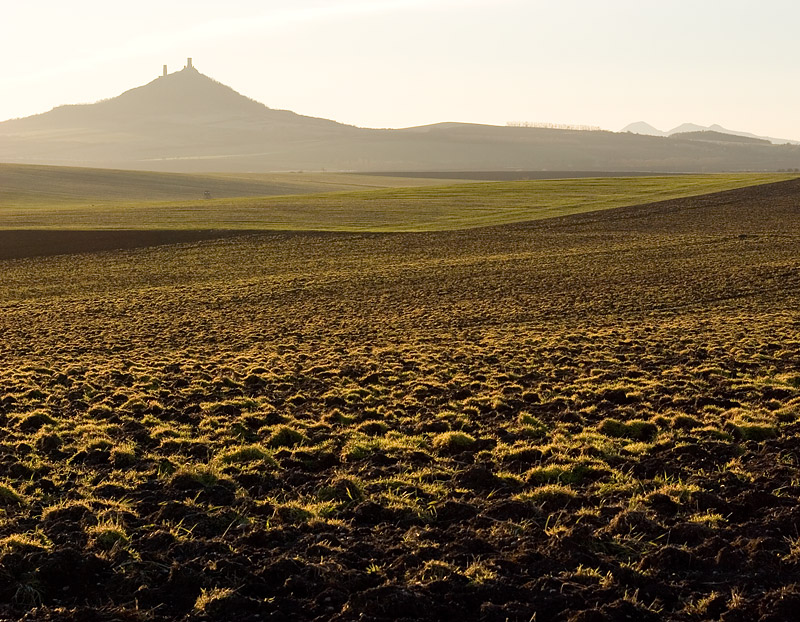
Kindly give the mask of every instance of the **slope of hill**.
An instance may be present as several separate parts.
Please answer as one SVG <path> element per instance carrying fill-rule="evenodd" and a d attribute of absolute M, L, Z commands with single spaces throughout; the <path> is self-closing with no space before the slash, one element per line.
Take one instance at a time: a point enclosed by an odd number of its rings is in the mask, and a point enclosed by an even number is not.
<path fill-rule="evenodd" d="M 699 132 L 707 130 L 708 128 L 697 124 L 691 123 L 685 123 L 673 128 L 665 134 L 669 136 L 676 134 L 695 132 Z"/>
<path fill-rule="evenodd" d="M 34 165 L 0 164 L 0 226 L 3 208 L 29 207 L 79 206 L 154 201 L 182 201 L 209 198 L 226 198 L 302 194 L 324 192 L 449 184 L 456 184 L 459 180 L 445 180 L 433 178 L 416 178 L 336 173 L 228 174 L 205 175 Z"/>
<path fill-rule="evenodd" d="M 315 135 L 351 131 L 357 128 L 328 120 L 304 116 L 285 110 L 275 110 L 245 96 L 201 73 L 195 67 L 187 67 L 182 70 L 156 79 L 146 85 L 129 90 L 116 97 L 90 104 L 60 106 L 46 113 L 2 123 L 5 133 L 62 129 L 66 124 L 76 127 L 112 127 L 116 129 L 129 129 L 150 134 L 164 126 L 177 125 L 192 125 L 200 121 L 210 125 L 209 131 L 219 127 L 230 129 L 255 129 L 247 124 L 258 120 L 257 130 L 270 130 L 277 133 L 292 131 L 307 133 L 313 129 Z"/>
<path fill-rule="evenodd" d="M 205 76 L 191 66 L 113 98 L 89 105 L 62 106 L 44 114 L 0 123 L 0 162 L 46 164 L 179 172 L 253 172 L 301 170 L 400 171 L 493 170 L 677 171 L 774 170 L 800 167 L 800 149 L 774 148 L 770 145 L 728 145 L 667 141 L 662 138 L 625 133 L 509 127 L 459 123 L 444 123 L 398 130 L 363 129 L 266 107 Z"/>
<path fill-rule="evenodd" d="M 0 229 L 61 229 L 84 230 L 96 229 L 205 230 L 215 229 L 351 231 L 372 232 L 429 231 L 462 229 L 548 218 L 682 197 L 693 196 L 793 179 L 789 174 L 727 174 L 621 178 L 609 178 L 468 183 L 349 192 L 334 192 L 304 195 L 159 202 L 118 201 L 104 204 L 49 201 L 35 205 L 0 206 Z"/>
<path fill-rule="evenodd" d="M 690 140 L 721 143 L 752 144 L 770 145 L 770 140 L 731 134 L 709 130 L 701 130 L 699 131 L 686 131 L 672 134 L 668 137 L 674 140 Z"/>

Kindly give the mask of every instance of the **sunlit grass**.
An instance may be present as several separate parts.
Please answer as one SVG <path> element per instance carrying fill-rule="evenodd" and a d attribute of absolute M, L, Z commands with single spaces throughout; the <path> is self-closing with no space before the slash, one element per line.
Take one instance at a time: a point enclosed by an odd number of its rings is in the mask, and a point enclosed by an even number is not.
<path fill-rule="evenodd" d="M 542 219 L 709 193 L 790 179 L 792 174 L 748 174 L 698 175 L 468 183 L 410 188 L 398 188 L 265 197 L 162 202 L 145 202 L 136 199 L 100 204 L 75 198 L 65 201 L 57 197 L 50 201 L 45 197 L 27 202 L 0 201 L 0 229 L 192 229 L 297 230 L 387 232 L 453 230 Z"/>

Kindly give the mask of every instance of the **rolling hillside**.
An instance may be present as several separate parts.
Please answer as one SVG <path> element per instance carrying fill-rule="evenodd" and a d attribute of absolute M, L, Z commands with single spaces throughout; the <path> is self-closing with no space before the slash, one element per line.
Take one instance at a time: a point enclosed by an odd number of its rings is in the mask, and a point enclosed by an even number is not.
<path fill-rule="evenodd" d="M 0 123 L 0 162 L 44 164 L 180 172 L 252 172 L 309 170 L 368 171 L 548 170 L 700 172 L 731 171 L 766 171 L 800 167 L 800 146 L 755 144 L 717 144 L 695 141 L 671 141 L 661 137 L 599 131 L 580 131 L 447 123 L 395 130 L 364 129 L 266 107 L 205 76 L 191 66 L 111 99 L 92 104 L 63 106 L 46 113 Z"/>
<path fill-rule="evenodd" d="M 101 230 L 266 230 L 392 232 L 453 230 L 535 220 L 712 193 L 791 180 L 793 176 L 785 174 L 726 174 L 612 178 L 598 178 L 497 182 L 430 184 L 434 180 L 423 179 L 427 186 L 357 190 L 276 196 L 260 196 L 169 201 L 138 201 L 133 199 L 98 202 L 90 199 L 76 202 L 73 197 L 60 201 L 56 198 L 30 197 L 30 201 L 12 205 L 0 205 L 0 229 Z M 344 180 L 358 177 L 345 174 Z"/>
<path fill-rule="evenodd" d="M 38 165 L 0 164 L 0 209 L 16 208 L 82 206 L 152 201 L 186 201 L 206 198 L 206 191 L 210 199 L 317 193 L 324 192 L 449 184 L 459 181 L 430 178 L 393 177 L 384 175 L 365 176 L 337 173 L 233 174 L 205 175 Z"/>

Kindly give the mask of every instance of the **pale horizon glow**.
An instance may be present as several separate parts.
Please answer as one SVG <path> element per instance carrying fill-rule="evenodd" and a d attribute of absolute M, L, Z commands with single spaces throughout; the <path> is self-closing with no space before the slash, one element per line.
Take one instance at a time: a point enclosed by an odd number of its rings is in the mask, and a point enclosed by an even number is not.
<path fill-rule="evenodd" d="M 76 0 L 72 3 L 34 2 L 5 7 L 0 42 L 0 120 L 41 113 L 63 104 L 86 103 L 109 98 L 153 80 L 166 62 L 171 72 L 181 69 L 190 56 L 199 71 L 268 106 L 364 127 L 404 127 L 447 121 L 496 124 L 518 121 L 589 125 L 617 131 L 631 122 L 645 121 L 663 131 L 688 122 L 789 139 L 800 139 L 800 86 L 796 78 L 794 29 L 800 18 L 800 5 L 784 0 L 766 0 L 758 5 L 744 0 L 657 3 L 651 0 L 565 0 L 559 3 L 524 0 L 350 0 L 339 2 L 316 0 L 246 0 L 157 3 L 149 0 L 123 6 L 95 0 Z"/>

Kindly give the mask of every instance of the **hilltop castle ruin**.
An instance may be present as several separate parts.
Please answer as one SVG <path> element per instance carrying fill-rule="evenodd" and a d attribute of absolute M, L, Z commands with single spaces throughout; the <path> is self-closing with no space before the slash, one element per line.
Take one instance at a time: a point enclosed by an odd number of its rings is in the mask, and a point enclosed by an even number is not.
<path fill-rule="evenodd" d="M 186 65 L 183 69 L 193 69 L 192 58 L 193 57 L 189 57 L 188 56 Z M 168 74 L 168 68 L 167 64 L 163 64 L 163 72 L 161 77 L 166 77 Z"/>

